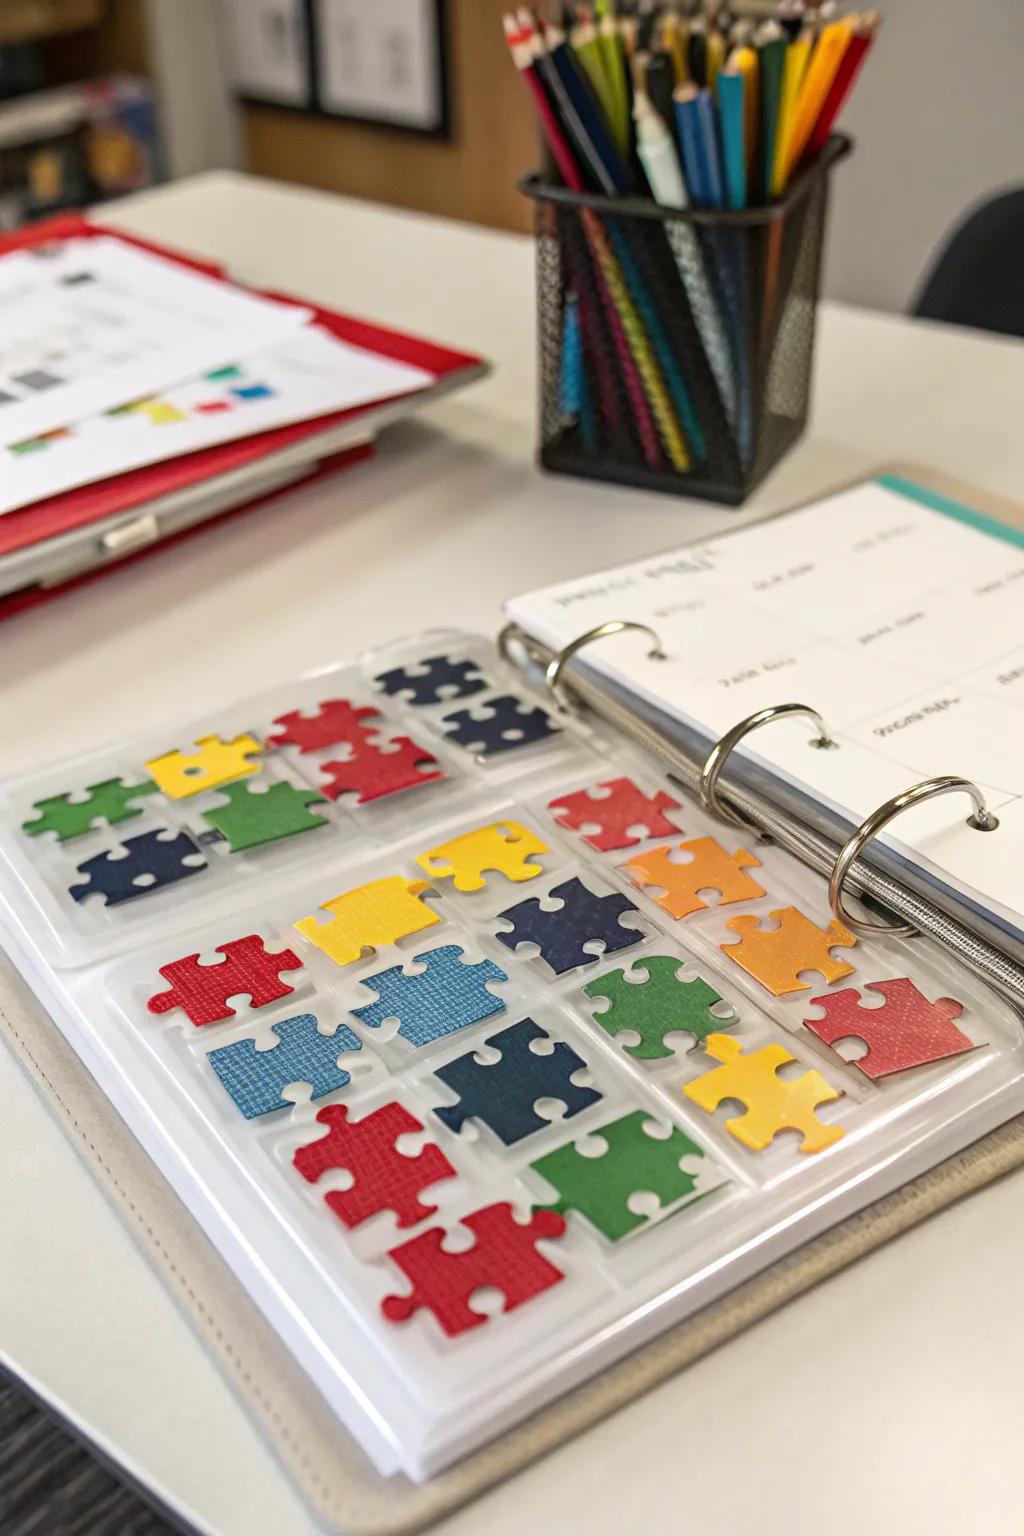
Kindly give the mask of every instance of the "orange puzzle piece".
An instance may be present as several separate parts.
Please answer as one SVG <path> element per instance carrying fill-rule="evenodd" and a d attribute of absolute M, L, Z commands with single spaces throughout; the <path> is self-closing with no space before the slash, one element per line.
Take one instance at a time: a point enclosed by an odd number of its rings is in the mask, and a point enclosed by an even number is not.
<path fill-rule="evenodd" d="M 822 1123 L 814 1112 L 819 1105 L 837 1100 L 842 1096 L 815 1068 L 790 1081 L 777 1076 L 778 1069 L 796 1060 L 780 1043 L 745 1053 L 739 1040 L 726 1034 L 712 1034 L 704 1042 L 704 1049 L 722 1065 L 683 1086 L 685 1096 L 711 1114 L 727 1099 L 742 1103 L 745 1113 L 725 1121 L 725 1129 L 754 1151 L 764 1150 L 781 1129 L 795 1129 L 804 1134 L 800 1150 L 809 1153 L 820 1151 L 842 1138 L 843 1128 Z"/>
<path fill-rule="evenodd" d="M 662 846 L 634 857 L 626 863 L 633 883 L 641 887 L 649 886 L 663 888 L 664 894 L 654 898 L 657 905 L 676 919 L 682 918 L 709 905 L 699 893 L 706 890 L 719 891 L 721 905 L 764 896 L 764 889 L 743 870 L 748 867 L 761 867 L 758 859 L 741 847 L 730 854 L 712 837 L 701 837 L 674 845 L 678 850 L 690 856 L 686 862 L 675 862 L 670 857 L 672 849 Z"/>
<path fill-rule="evenodd" d="M 839 920 L 832 919 L 826 929 L 821 929 L 795 908 L 787 907 L 768 914 L 780 925 L 775 929 L 761 929 L 759 916 L 752 914 L 739 915 L 729 920 L 726 926 L 741 937 L 740 942 L 719 946 L 724 953 L 775 996 L 808 989 L 810 984 L 799 979 L 802 971 L 818 971 L 830 985 L 855 969 L 847 961 L 834 959 L 830 952 L 833 947 L 853 947 L 858 940 Z"/>

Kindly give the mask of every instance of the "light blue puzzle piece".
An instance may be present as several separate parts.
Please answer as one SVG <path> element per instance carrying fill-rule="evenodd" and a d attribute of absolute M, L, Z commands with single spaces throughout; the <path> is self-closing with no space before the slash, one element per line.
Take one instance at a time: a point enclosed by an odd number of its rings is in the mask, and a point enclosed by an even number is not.
<path fill-rule="evenodd" d="M 313 1100 L 344 1086 L 350 1081 L 350 1073 L 337 1066 L 341 1053 L 361 1050 L 362 1042 L 352 1030 L 342 1024 L 330 1035 L 320 1033 L 315 1015 L 306 1013 L 283 1021 L 272 1028 L 280 1043 L 270 1049 L 258 1050 L 253 1039 L 244 1039 L 210 1052 L 207 1059 L 223 1085 L 245 1117 L 252 1118 L 290 1106 L 281 1093 L 292 1083 L 309 1083 Z"/>
<path fill-rule="evenodd" d="M 379 1001 L 351 1011 L 367 1026 L 377 1029 L 387 1018 L 398 1017 L 401 1036 L 415 1046 L 424 1046 L 503 1010 L 507 1004 L 487 990 L 487 982 L 507 982 L 508 976 L 489 959 L 468 965 L 462 962 L 463 948 L 450 944 L 416 955 L 415 962 L 427 968 L 417 975 L 406 975 L 400 965 L 363 979 L 361 984 L 379 993 Z"/>

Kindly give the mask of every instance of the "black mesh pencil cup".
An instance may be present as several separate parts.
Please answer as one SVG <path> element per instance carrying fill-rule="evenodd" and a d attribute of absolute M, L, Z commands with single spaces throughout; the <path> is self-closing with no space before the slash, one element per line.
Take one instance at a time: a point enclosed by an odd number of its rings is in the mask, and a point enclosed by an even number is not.
<path fill-rule="evenodd" d="M 801 434 L 806 424 L 830 170 L 851 148 L 849 139 L 835 134 L 820 157 L 799 175 L 778 202 L 733 213 L 666 209 L 648 200 L 572 192 L 530 175 L 519 186 L 535 202 L 540 366 L 540 463 L 553 471 L 734 504 L 741 503 Z"/>

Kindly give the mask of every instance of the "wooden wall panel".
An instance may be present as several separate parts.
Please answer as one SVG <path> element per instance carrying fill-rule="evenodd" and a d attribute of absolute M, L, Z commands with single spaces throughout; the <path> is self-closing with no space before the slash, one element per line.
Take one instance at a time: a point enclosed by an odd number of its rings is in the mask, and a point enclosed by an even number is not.
<path fill-rule="evenodd" d="M 531 103 L 506 51 L 500 21 L 509 0 L 449 0 L 449 75 L 453 129 L 450 143 L 357 124 L 309 117 L 265 107 L 243 108 L 243 132 L 247 167 L 255 173 L 505 229 L 526 230 L 531 226 L 531 207 L 515 190 L 516 179 L 537 162 L 537 138 Z"/>

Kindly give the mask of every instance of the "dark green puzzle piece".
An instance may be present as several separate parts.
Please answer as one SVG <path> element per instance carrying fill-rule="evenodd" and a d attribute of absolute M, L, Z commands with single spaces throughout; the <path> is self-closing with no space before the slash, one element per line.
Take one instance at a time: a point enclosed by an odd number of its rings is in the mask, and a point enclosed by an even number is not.
<path fill-rule="evenodd" d="M 245 781 L 223 786 L 220 792 L 227 798 L 227 803 L 203 814 L 203 819 L 229 840 L 230 852 L 244 851 L 249 848 L 329 825 L 325 820 L 306 809 L 311 803 L 326 804 L 325 798 L 312 790 L 299 789 L 287 782 L 274 783 L 267 789 L 258 792 Z"/>
<path fill-rule="evenodd" d="M 585 1157 L 572 1142 L 530 1164 L 532 1168 L 559 1192 L 558 1202 L 537 1208 L 562 1213 L 575 1210 L 607 1238 L 616 1242 L 651 1219 L 628 1208 L 629 1197 L 642 1191 L 657 1195 L 662 1208 L 696 1192 L 696 1176 L 678 1167 L 683 1156 L 704 1159 L 702 1151 L 676 1126 L 666 1139 L 655 1139 L 643 1128 L 652 1118 L 648 1112 L 640 1109 L 590 1132 L 607 1142 L 607 1150 L 598 1157 Z"/>
<path fill-rule="evenodd" d="M 22 830 L 31 837 L 50 831 L 56 832 L 58 839 L 64 841 L 80 836 L 91 830 L 96 822 L 105 822 L 111 826 L 139 815 L 143 807 L 131 804 L 134 799 L 156 793 L 157 787 L 153 780 L 131 785 L 118 778 L 104 781 L 87 787 L 84 800 L 72 800 L 70 792 L 40 800 L 33 807 L 41 815 L 22 824 Z"/>
<path fill-rule="evenodd" d="M 690 1032 L 696 1045 L 709 1034 L 729 1029 L 735 1021 L 716 1017 L 709 1010 L 723 999 L 703 978 L 681 980 L 677 974 L 683 963 L 679 958 L 655 955 L 636 962 L 633 974 L 642 969 L 648 972 L 647 980 L 640 982 L 627 981 L 625 968 L 609 972 L 585 986 L 583 990 L 588 998 L 609 998 L 612 1007 L 594 1015 L 595 1022 L 612 1037 L 622 1031 L 634 1031 L 640 1038 L 637 1044 L 623 1047 L 635 1059 L 650 1060 L 670 1057 L 675 1053 L 665 1042 L 665 1037 L 675 1032 Z"/>

